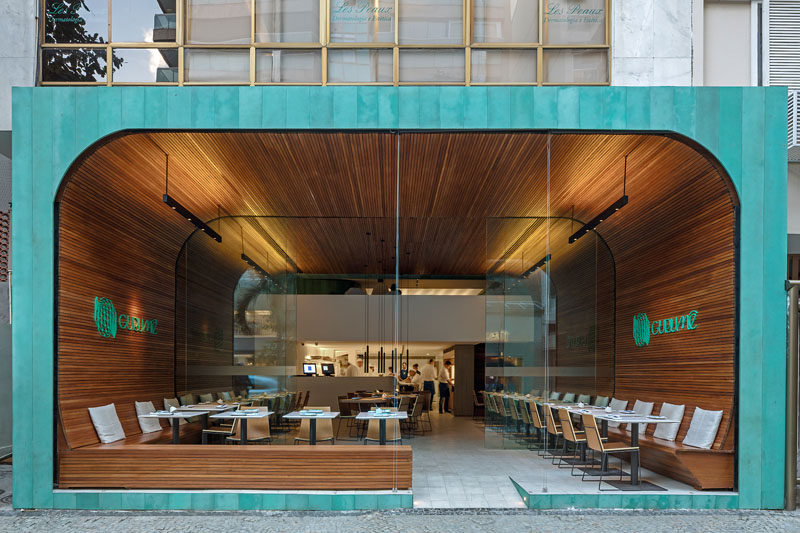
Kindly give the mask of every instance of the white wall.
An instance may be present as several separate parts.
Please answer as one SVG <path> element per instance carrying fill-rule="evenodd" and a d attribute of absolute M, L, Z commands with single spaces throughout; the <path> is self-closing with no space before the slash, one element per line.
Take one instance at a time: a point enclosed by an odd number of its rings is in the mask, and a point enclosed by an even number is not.
<path fill-rule="evenodd" d="M 365 338 L 366 318 L 365 300 L 369 300 L 369 339 L 373 342 L 380 340 L 391 343 L 393 332 L 393 296 L 324 295 L 297 295 L 297 340 L 308 342 L 319 341 L 334 342 L 363 342 Z M 403 317 L 408 316 L 408 330 L 411 342 L 475 343 L 483 342 L 485 338 L 485 301 L 483 296 L 401 296 L 401 308 L 409 310 L 407 314 L 403 310 Z M 404 337 L 407 325 L 402 321 L 401 327 Z"/>
<path fill-rule="evenodd" d="M 704 11 L 703 38 L 703 83 L 707 86 L 747 86 L 751 84 L 751 2 L 723 2 L 707 2 Z"/>
<path fill-rule="evenodd" d="M 629 86 L 686 86 L 692 84 L 692 0 L 612 0 L 612 85 Z"/>
<path fill-rule="evenodd" d="M 36 11 L 38 2 L 34 0 L 0 0 L 0 130 L 11 130 L 11 86 L 34 86 L 36 77 Z"/>

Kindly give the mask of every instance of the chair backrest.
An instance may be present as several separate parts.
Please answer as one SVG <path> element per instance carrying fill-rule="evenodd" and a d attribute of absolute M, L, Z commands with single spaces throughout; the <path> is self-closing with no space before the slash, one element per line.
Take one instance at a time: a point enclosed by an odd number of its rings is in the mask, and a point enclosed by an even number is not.
<path fill-rule="evenodd" d="M 422 395 L 417 395 L 410 415 L 413 418 L 419 417 L 421 415 L 423 407 L 423 400 Z"/>
<path fill-rule="evenodd" d="M 496 394 L 495 399 L 495 405 L 498 412 L 502 417 L 511 416 L 507 413 L 506 409 L 502 396 Z"/>
<path fill-rule="evenodd" d="M 387 442 L 397 441 L 401 439 L 401 433 L 398 419 L 386 419 L 386 438 Z M 367 438 L 371 440 L 379 440 L 380 434 L 380 420 L 374 419 L 370 419 L 369 421 L 367 433 Z M 396 408 L 389 407 L 389 411 L 396 411 Z"/>
<path fill-rule="evenodd" d="M 547 430 L 550 434 L 557 435 L 559 432 L 559 428 L 556 426 L 552 410 L 550 406 L 546 404 L 543 405 L 545 415 Z"/>
<path fill-rule="evenodd" d="M 348 400 L 347 396 L 337 396 L 337 409 L 340 413 L 340 416 L 351 416 L 352 412 L 352 404 L 342 400 Z"/>
<path fill-rule="evenodd" d="M 533 401 L 526 401 L 528 412 L 534 426 L 539 429 L 545 429 L 545 427 L 541 420 L 537 404 Z"/>
<path fill-rule="evenodd" d="M 529 425 L 532 423 L 527 409 L 524 400 L 515 400 L 517 410 L 519 414 L 521 419 L 524 423 Z"/>
<path fill-rule="evenodd" d="M 308 391 L 306 391 L 306 393 L 301 406 L 299 407 L 304 408 L 308 405 L 310 396 L 310 390 Z"/>
<path fill-rule="evenodd" d="M 403 411 L 408 412 L 409 406 L 409 398 L 407 397 L 401 397 L 397 407 L 398 411 Z"/>
<path fill-rule="evenodd" d="M 430 410 L 431 392 L 426 390 L 422 392 L 422 396 L 424 397 L 423 406 L 423 412 L 429 412 Z"/>
<path fill-rule="evenodd" d="M 322 440 L 331 439 L 333 436 L 333 428 L 332 419 L 328 418 L 325 418 L 316 420 L 316 440 Z M 307 419 L 303 419 L 300 426 L 297 437 L 305 440 L 309 440 L 310 430 L 310 421 Z M 314 407 L 308 407 L 308 409 L 318 409 L 324 412 L 330 412 L 331 410 L 329 406 L 318 406 Z"/>
<path fill-rule="evenodd" d="M 563 436 L 565 439 L 571 442 L 578 442 L 578 439 L 575 433 L 573 425 L 571 416 L 568 410 L 562 407 L 558 409 L 558 413 L 561 424 L 561 428 Z"/>
<path fill-rule="evenodd" d="M 594 415 L 587 413 L 581 414 L 582 423 L 585 433 L 588 447 L 593 450 L 599 452 L 603 452 L 604 448 Z"/>
<path fill-rule="evenodd" d="M 265 417 L 248 420 L 247 429 L 247 435 L 248 441 L 269 438 L 270 434 L 269 416 L 265 416 Z M 236 440 L 241 439 L 240 430 L 240 419 L 234 419 L 231 433 Z M 269 409 L 265 407 L 258 407 L 257 409 L 263 412 Z"/>
<path fill-rule="evenodd" d="M 512 419 L 516 420 L 520 420 L 519 414 L 517 411 L 515 401 L 511 398 L 505 397 L 503 398 L 505 405 L 506 409 Z"/>

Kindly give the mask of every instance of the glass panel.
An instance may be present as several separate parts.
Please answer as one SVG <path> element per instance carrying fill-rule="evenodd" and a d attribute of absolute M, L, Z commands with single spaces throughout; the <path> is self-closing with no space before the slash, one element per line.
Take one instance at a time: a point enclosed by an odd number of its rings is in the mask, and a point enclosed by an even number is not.
<path fill-rule="evenodd" d="M 394 43 L 394 0 L 330 0 L 330 42 L 375 42 Z"/>
<path fill-rule="evenodd" d="M 42 49 L 42 80 L 48 82 L 97 82 L 106 80 L 106 48 L 93 48 L 89 49 Z"/>
<path fill-rule="evenodd" d="M 463 44 L 463 0 L 399 0 L 399 23 L 398 28 L 400 44 Z"/>
<path fill-rule="evenodd" d="M 108 0 L 47 0 L 45 6 L 45 43 L 98 43 L 107 42 L 108 36 Z"/>
<path fill-rule="evenodd" d="M 404 82 L 465 82 L 465 50 L 441 50 L 437 49 L 429 50 L 405 49 L 399 51 L 399 81 Z"/>
<path fill-rule="evenodd" d="M 184 77 L 186 82 L 215 82 L 244 83 L 249 82 L 250 60 L 250 50 L 219 50 L 197 49 L 186 49 L 184 58 L 185 64 L 185 70 Z"/>
<path fill-rule="evenodd" d="M 533 43 L 538 42 L 538 0 L 474 0 L 474 10 L 473 41 L 479 43 Z"/>
<path fill-rule="evenodd" d="M 194 44 L 246 44 L 251 42 L 251 3 L 247 0 L 188 0 L 187 41 Z"/>
<path fill-rule="evenodd" d="M 319 42 L 320 18 L 320 0 L 256 0 L 255 42 L 295 42 L 306 43 Z"/>
<path fill-rule="evenodd" d="M 111 37 L 114 42 L 174 42 L 176 38 L 176 23 L 175 0 L 112 0 L 111 26 Z"/>
<path fill-rule="evenodd" d="M 299 83 L 321 83 L 321 50 L 257 50 L 256 61 L 256 81 L 264 83 L 290 82 Z"/>
<path fill-rule="evenodd" d="M 496 83 L 535 83 L 537 74 L 537 50 L 489 50 L 471 49 L 471 81 L 477 83 L 485 82 Z"/>
<path fill-rule="evenodd" d="M 608 81 L 607 50 L 585 50 L 564 49 L 560 50 L 544 50 L 544 81 L 551 83 L 600 83 Z"/>
<path fill-rule="evenodd" d="M 114 59 L 113 82 L 140 83 L 178 83 L 178 51 L 175 47 L 167 49 L 113 49 L 113 55 Z"/>
<path fill-rule="evenodd" d="M 583 0 L 579 2 L 568 2 L 558 0 L 545 2 L 544 44 L 606 44 L 606 14 L 605 9 L 607 0 Z"/>
<path fill-rule="evenodd" d="M 328 81 L 333 83 L 354 82 L 362 83 L 367 82 L 393 82 L 393 50 L 359 50 L 329 49 L 327 57 L 328 61 Z"/>

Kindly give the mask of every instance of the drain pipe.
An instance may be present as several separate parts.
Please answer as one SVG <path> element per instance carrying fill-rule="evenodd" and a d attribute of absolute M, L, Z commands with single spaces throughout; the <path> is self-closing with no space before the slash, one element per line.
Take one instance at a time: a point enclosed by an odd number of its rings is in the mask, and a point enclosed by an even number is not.
<path fill-rule="evenodd" d="M 793 512 L 796 508 L 797 460 L 798 402 L 798 313 L 800 309 L 798 305 L 798 296 L 800 292 L 800 281 L 790 281 L 785 281 L 785 288 L 788 292 L 787 299 L 787 318 L 788 332 L 786 360 L 786 431 L 785 454 L 785 509 Z"/>

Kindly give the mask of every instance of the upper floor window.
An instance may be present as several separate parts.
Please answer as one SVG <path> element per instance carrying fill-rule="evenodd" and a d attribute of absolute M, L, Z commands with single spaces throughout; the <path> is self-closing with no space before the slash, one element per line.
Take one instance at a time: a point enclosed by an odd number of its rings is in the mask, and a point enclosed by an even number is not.
<path fill-rule="evenodd" d="M 283 84 L 450 84 L 459 85 L 514 84 L 609 84 L 609 21 L 607 16 L 610 0 L 44 0 L 41 82 L 96 84 Z"/>

